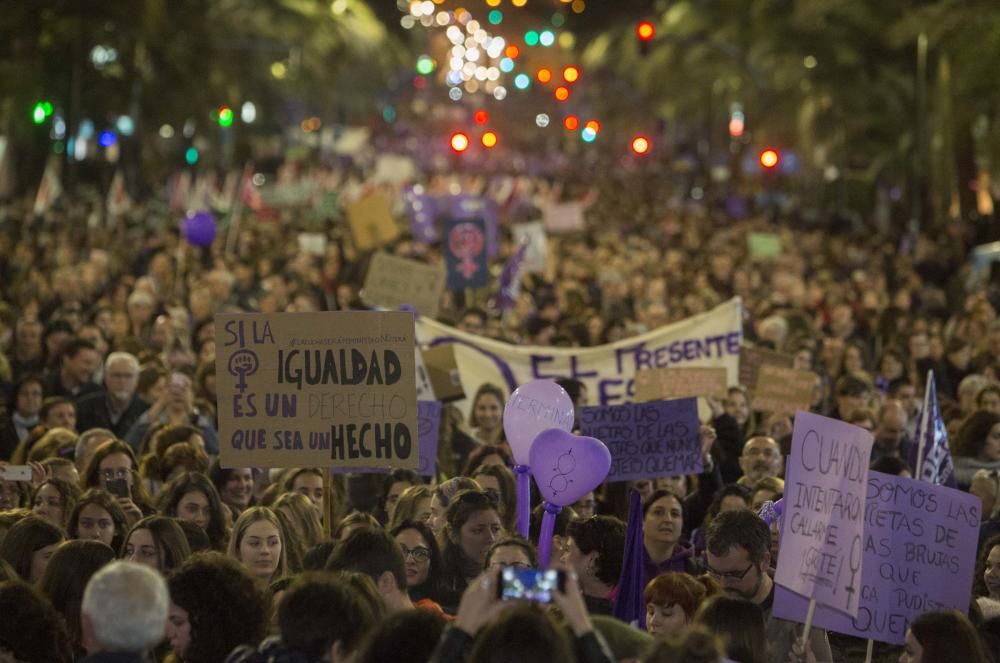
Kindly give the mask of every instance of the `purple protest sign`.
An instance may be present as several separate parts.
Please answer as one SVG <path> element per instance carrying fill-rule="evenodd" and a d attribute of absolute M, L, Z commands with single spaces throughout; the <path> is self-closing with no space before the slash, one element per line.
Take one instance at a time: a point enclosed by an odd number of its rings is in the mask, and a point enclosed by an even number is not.
<path fill-rule="evenodd" d="M 418 410 L 417 415 L 417 423 L 419 439 L 419 462 L 418 475 L 423 476 L 435 476 L 442 404 L 440 401 L 422 401 L 417 401 Z M 356 468 L 335 467 L 330 470 L 332 474 L 360 473 L 385 474 L 391 473 L 391 468 Z"/>
<path fill-rule="evenodd" d="M 837 611 L 818 606 L 813 621 L 814 626 L 860 638 L 902 645 L 909 622 L 922 612 L 951 608 L 966 613 L 970 602 L 980 521 L 981 499 L 956 489 L 870 471 L 866 489 L 864 551 L 859 608 L 853 619 Z M 775 592 L 774 616 L 801 622 L 809 600 L 779 586 Z M 779 563 L 785 553 L 783 540 Z"/>
<path fill-rule="evenodd" d="M 700 444 L 697 398 L 686 398 L 666 401 L 654 401 L 613 406 L 583 407 L 580 417 L 582 434 L 602 440 L 611 452 L 612 462 L 607 481 L 611 482 L 645 478 L 698 474 L 703 471 L 703 460 Z"/>
<path fill-rule="evenodd" d="M 775 579 L 778 584 L 817 602 L 853 616 L 857 614 L 862 578 L 865 493 L 868 477 L 868 468 L 873 438 L 871 433 L 857 426 L 800 410 L 795 417 L 791 453 L 785 475 L 784 514 L 780 553 Z"/>
<path fill-rule="evenodd" d="M 451 219 L 445 223 L 443 246 L 447 270 L 447 284 L 449 289 L 478 288 L 487 286 L 488 280 L 488 258 L 486 252 L 485 221 L 480 219 Z"/>

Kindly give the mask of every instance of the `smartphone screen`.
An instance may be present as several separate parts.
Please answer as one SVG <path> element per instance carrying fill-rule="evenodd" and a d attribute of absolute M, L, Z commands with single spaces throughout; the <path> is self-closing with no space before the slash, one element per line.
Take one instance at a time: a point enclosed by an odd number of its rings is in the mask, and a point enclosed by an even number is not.
<path fill-rule="evenodd" d="M 123 478 L 119 479 L 111 479 L 106 481 L 106 485 L 107 491 L 116 497 L 123 498 L 127 498 L 131 496 L 127 479 Z"/>
<path fill-rule="evenodd" d="M 561 590 L 564 585 L 562 572 L 555 570 L 527 569 L 512 567 L 504 567 L 501 572 L 499 592 L 501 600 L 528 600 L 543 603 L 551 603 L 554 598 L 554 593 L 557 588 Z"/>
<path fill-rule="evenodd" d="M 0 465 L 0 479 L 8 481 L 15 481 L 26 482 L 31 481 L 32 475 L 32 470 L 30 466 L 26 465 Z"/>

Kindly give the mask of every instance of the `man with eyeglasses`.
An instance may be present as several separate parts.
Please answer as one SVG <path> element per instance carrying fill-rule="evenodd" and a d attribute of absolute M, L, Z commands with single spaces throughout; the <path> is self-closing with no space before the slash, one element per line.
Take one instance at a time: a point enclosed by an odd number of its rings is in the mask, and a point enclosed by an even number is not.
<path fill-rule="evenodd" d="M 765 521 L 749 510 L 721 512 L 706 528 L 706 571 L 721 584 L 725 592 L 752 601 L 762 609 L 766 624 L 767 638 L 770 645 L 769 660 L 773 663 L 788 663 L 793 645 L 801 634 L 802 625 L 775 617 L 772 613 L 775 587 L 771 572 L 770 531 Z M 817 663 L 825 663 L 833 660 L 826 632 L 822 629 L 812 628 L 809 635 L 808 642 Z"/>
<path fill-rule="evenodd" d="M 773 438 L 765 436 L 756 436 L 751 438 L 745 443 L 739 463 L 744 475 L 737 483 L 750 487 L 755 485 L 762 479 L 768 477 L 781 477 L 784 461 L 780 447 Z"/>
<path fill-rule="evenodd" d="M 124 352 L 114 352 L 105 360 L 104 379 L 104 388 L 82 397 L 77 402 L 78 426 L 83 432 L 92 428 L 101 428 L 110 430 L 119 438 L 123 438 L 132 426 L 151 405 L 136 395 L 140 368 L 139 362 L 134 355 Z"/>
<path fill-rule="evenodd" d="M 331 554 L 326 564 L 326 570 L 334 572 L 347 571 L 359 572 L 370 576 L 374 582 L 379 596 L 388 614 L 416 608 L 408 595 L 405 560 L 401 547 L 387 531 L 370 527 L 362 527 L 352 532 L 347 538 L 339 543 Z"/>

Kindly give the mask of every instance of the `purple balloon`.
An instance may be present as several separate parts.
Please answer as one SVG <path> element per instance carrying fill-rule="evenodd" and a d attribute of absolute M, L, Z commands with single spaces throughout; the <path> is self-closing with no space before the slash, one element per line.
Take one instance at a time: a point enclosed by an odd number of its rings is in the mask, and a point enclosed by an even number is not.
<path fill-rule="evenodd" d="M 503 425 L 506 436 L 516 462 L 521 465 L 527 465 L 534 440 L 543 431 L 552 428 L 568 431 L 572 430 L 575 417 L 573 402 L 565 390 L 554 381 L 549 379 L 538 379 L 526 383 L 514 390 L 504 408 Z"/>
<path fill-rule="evenodd" d="M 202 247 L 207 247 L 211 245 L 215 238 L 217 229 L 214 215 L 209 211 L 202 210 L 189 214 L 183 221 L 181 227 L 183 236 L 191 245 Z"/>
<path fill-rule="evenodd" d="M 595 438 L 574 435 L 559 429 L 548 429 L 537 436 L 530 452 L 530 462 L 533 476 L 545 501 L 560 506 L 569 506 L 600 485 L 608 475 L 611 464 L 611 455 L 604 443 Z"/>

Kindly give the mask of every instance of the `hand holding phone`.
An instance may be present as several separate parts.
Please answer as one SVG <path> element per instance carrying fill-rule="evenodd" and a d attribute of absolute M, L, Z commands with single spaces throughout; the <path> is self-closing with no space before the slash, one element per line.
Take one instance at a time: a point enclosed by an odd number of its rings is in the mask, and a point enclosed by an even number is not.
<path fill-rule="evenodd" d="M 32 479 L 32 468 L 28 465 L 16 465 L 0 464 L 0 480 L 23 482 L 30 482 Z"/>
<path fill-rule="evenodd" d="M 117 478 L 106 480 L 106 488 L 109 493 L 118 498 L 131 498 L 130 488 L 127 479 L 123 478 Z"/>
<path fill-rule="evenodd" d="M 547 604 L 553 602 L 556 590 L 565 592 L 565 574 L 561 571 L 554 569 L 537 569 L 508 566 L 501 569 L 498 587 L 498 597 L 502 600 L 527 600 Z"/>

